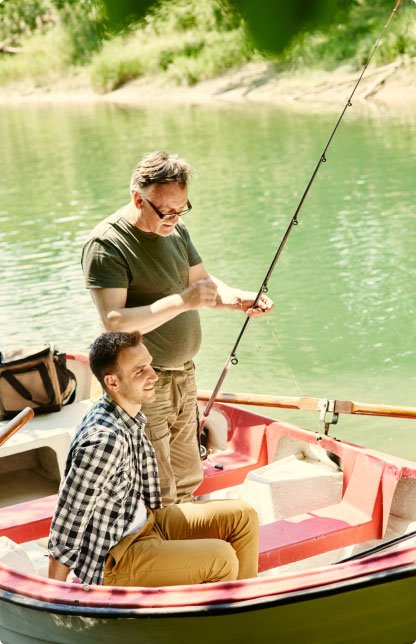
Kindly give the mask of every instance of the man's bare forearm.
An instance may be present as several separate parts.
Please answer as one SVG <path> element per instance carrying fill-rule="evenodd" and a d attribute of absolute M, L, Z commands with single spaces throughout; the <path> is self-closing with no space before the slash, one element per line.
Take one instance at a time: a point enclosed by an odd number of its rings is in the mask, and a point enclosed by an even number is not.
<path fill-rule="evenodd" d="M 124 308 L 116 308 L 107 312 L 103 320 L 105 327 L 108 331 L 119 331 L 130 332 L 139 330 L 142 334 L 146 334 L 177 316 L 187 310 L 186 305 L 181 294 L 174 294 L 156 301 L 150 305 L 138 307 Z"/>
<path fill-rule="evenodd" d="M 51 555 L 49 555 L 49 561 L 48 576 L 50 579 L 54 579 L 60 581 L 66 581 L 67 578 L 70 571 L 70 568 L 65 565 L 61 563 L 55 558 Z"/>
<path fill-rule="evenodd" d="M 116 297 L 113 303 L 111 296 L 96 289 L 91 292 L 93 298 L 105 328 L 108 331 L 119 331 L 130 332 L 138 330 L 144 335 L 184 312 L 198 309 L 205 306 L 214 307 L 216 303 L 217 288 L 214 282 L 209 278 L 191 283 L 189 287 L 182 292 L 162 298 L 147 306 L 131 307 L 125 307 L 125 298 L 123 298 L 122 307 Z"/>

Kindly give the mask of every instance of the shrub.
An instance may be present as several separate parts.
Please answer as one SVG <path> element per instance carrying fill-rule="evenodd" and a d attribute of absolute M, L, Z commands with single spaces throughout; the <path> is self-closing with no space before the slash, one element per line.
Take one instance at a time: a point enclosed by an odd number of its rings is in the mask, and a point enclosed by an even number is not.
<path fill-rule="evenodd" d="M 391 5 L 381 0 L 371 3 L 340 1 L 340 10 L 332 25 L 325 32 L 312 32 L 300 34 L 276 61 L 285 68 L 317 68 L 331 69 L 348 62 L 355 68 L 361 68 L 367 60 L 391 10 Z M 390 63 L 403 54 L 414 56 L 416 52 L 416 25 L 414 17 L 414 7 L 403 5 L 395 16 L 388 30 L 383 36 L 382 45 L 374 52 L 373 61 L 376 64 Z"/>
<path fill-rule="evenodd" d="M 4 57 L 0 61 L 0 84 L 29 79 L 38 85 L 45 85 L 56 80 L 65 74 L 71 59 L 72 51 L 71 43 L 64 29 L 58 24 L 43 34 L 39 33 L 21 38 L 22 51 L 16 55 Z"/>
<path fill-rule="evenodd" d="M 54 24 L 56 17 L 56 12 L 53 3 L 49 0 L 32 0 L 29 2 L 26 0 L 3 0 L 0 4 L 0 41 L 7 41 L 14 44 L 19 41 L 21 36 L 28 36 L 30 33 L 43 31 Z"/>
<path fill-rule="evenodd" d="M 108 92 L 117 88 L 130 80 L 138 77 L 142 74 L 143 70 L 142 64 L 139 57 L 135 51 L 130 51 L 128 47 L 123 47 L 121 50 L 116 47 L 109 47 L 104 50 L 103 54 L 96 58 L 91 71 L 91 81 L 94 88 L 100 92 Z"/>
<path fill-rule="evenodd" d="M 144 74 L 148 75 L 165 73 L 168 79 L 179 84 L 193 84 L 199 81 L 213 76 L 250 59 L 254 52 L 246 33 L 243 23 L 224 0 L 164 0 L 139 24 L 134 26 L 126 33 L 105 44 L 100 52 L 92 58 L 92 71 L 93 85 L 100 91 L 108 91 L 119 86 L 129 79 Z"/>

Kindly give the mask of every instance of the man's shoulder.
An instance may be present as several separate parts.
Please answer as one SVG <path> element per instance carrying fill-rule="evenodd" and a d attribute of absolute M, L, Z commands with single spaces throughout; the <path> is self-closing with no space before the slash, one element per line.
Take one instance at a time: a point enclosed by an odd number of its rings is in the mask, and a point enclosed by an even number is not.
<path fill-rule="evenodd" d="M 120 235 L 120 231 L 125 232 L 125 220 L 122 213 L 122 208 L 100 222 L 92 229 L 87 238 L 86 242 L 89 242 L 93 240 L 104 241 L 110 241 L 113 239 L 117 239 Z"/>
<path fill-rule="evenodd" d="M 102 397 L 92 405 L 88 412 L 84 416 L 74 436 L 74 442 L 78 442 L 101 434 L 107 435 L 110 441 L 111 438 L 115 439 L 118 434 L 118 419 L 117 415 L 114 411 L 114 407 L 110 404 Z"/>

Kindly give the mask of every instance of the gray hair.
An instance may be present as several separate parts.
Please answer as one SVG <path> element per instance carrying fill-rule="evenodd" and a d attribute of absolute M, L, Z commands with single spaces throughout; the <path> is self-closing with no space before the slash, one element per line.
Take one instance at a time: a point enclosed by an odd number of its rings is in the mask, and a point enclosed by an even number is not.
<path fill-rule="evenodd" d="M 134 170 L 130 182 L 130 192 L 139 192 L 143 189 L 153 185 L 160 185 L 170 183 L 179 183 L 182 188 L 187 187 L 193 172 L 191 165 L 176 154 L 169 154 L 163 151 L 156 151 L 144 155 Z"/>

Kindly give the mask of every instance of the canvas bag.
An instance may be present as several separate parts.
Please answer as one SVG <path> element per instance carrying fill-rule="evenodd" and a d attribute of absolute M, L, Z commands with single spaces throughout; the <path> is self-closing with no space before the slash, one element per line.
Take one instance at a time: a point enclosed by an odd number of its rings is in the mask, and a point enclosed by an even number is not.
<path fill-rule="evenodd" d="M 34 346 L 24 347 L 0 353 L 0 420 L 11 419 L 27 406 L 34 409 L 35 414 L 59 411 L 63 405 L 73 402 L 76 391 L 76 379 L 74 374 L 67 368 L 65 354 L 58 351 L 52 343 Z"/>

